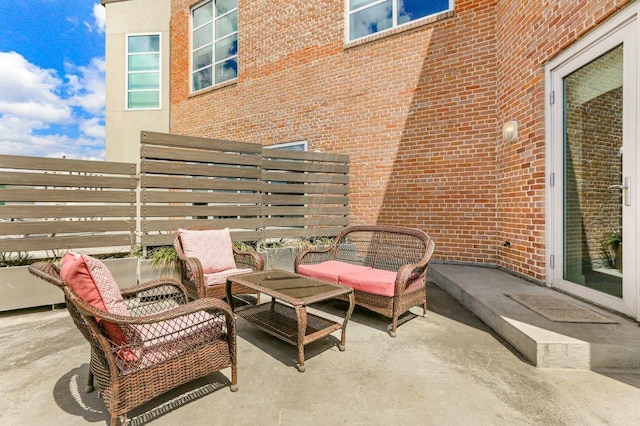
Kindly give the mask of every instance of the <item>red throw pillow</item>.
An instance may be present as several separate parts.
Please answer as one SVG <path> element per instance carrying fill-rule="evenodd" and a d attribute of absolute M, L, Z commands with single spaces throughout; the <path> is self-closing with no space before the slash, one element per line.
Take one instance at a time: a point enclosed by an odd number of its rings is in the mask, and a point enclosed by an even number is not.
<path fill-rule="evenodd" d="M 236 268 L 235 260 L 233 254 L 233 244 L 231 238 L 229 228 L 225 228 L 220 230 L 191 230 L 179 229 L 178 233 L 183 250 L 186 256 L 200 259 L 204 274 L 219 272 L 231 269 Z"/>
<path fill-rule="evenodd" d="M 69 252 L 63 258 L 60 276 L 74 291 L 78 296 L 96 308 L 103 311 L 124 316 L 130 315 L 126 307 L 121 293 L 112 275 L 108 269 L 101 261 L 86 255 Z M 102 321 L 101 325 L 116 346 L 127 345 L 129 341 L 119 326 L 107 321 Z M 135 355 L 129 350 L 121 350 L 118 355 L 126 361 L 135 361 Z"/>

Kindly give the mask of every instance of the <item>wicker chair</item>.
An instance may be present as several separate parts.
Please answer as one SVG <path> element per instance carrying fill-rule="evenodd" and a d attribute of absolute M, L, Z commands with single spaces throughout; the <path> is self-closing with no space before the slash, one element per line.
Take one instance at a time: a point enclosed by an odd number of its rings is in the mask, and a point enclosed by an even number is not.
<path fill-rule="evenodd" d="M 90 344 L 91 352 L 89 375 L 86 392 L 92 392 L 95 377 L 104 401 L 111 415 L 111 425 L 116 426 L 120 415 L 126 416 L 129 411 L 178 386 L 229 367 L 231 368 L 231 391 L 237 391 L 236 326 L 234 316 L 225 302 L 215 299 L 202 299 L 188 303 L 184 288 L 177 281 L 169 279 L 158 279 L 122 290 L 122 296 L 131 316 L 116 315 L 98 309 L 81 299 L 60 276 L 60 270 L 54 263 L 40 262 L 30 266 L 29 271 L 40 278 L 59 287 L 64 293 L 66 306 L 76 326 Z M 107 321 L 118 326 L 128 336 L 138 336 L 119 346 L 110 339 L 103 326 Z"/>
<path fill-rule="evenodd" d="M 396 273 L 391 296 L 384 296 L 370 292 L 362 288 L 354 288 L 356 304 L 392 319 L 388 328 L 390 336 L 395 337 L 399 317 L 415 305 L 422 305 L 424 315 L 427 309 L 426 294 L 426 281 L 428 264 L 435 247 L 433 240 L 422 230 L 391 226 L 370 225 L 348 226 L 339 234 L 331 245 L 319 250 L 309 250 L 299 253 L 295 261 L 295 272 L 302 273 L 299 269 L 301 265 L 320 265 L 324 262 L 334 261 L 333 265 L 346 264 L 352 265 L 356 268 L 389 271 Z M 340 278 L 337 283 L 351 286 Z M 329 271 L 327 275 L 337 276 L 335 271 Z"/>
<path fill-rule="evenodd" d="M 212 285 L 205 285 L 205 276 L 200 259 L 193 257 L 188 257 L 185 253 L 180 237 L 178 236 L 173 243 L 181 264 L 181 277 L 182 283 L 185 287 L 190 298 L 194 299 L 206 297 L 213 297 L 221 299 L 226 298 L 226 278 Z M 232 247 L 236 268 L 250 269 L 253 271 L 262 271 L 264 267 L 264 261 L 260 255 L 256 252 L 248 252 L 240 250 L 233 245 Z M 233 289 L 233 294 L 255 294 L 259 303 L 259 294 L 254 290 L 240 285 L 234 284 Z M 192 231 L 205 230 L 215 230 L 215 228 L 204 226 L 193 226 L 185 229 Z"/>

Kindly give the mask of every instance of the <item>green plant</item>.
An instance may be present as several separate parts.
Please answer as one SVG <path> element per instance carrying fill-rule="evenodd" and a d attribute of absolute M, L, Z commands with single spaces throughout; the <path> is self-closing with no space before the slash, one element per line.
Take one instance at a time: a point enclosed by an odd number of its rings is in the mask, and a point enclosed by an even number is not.
<path fill-rule="evenodd" d="M 116 252 L 100 254 L 93 254 L 92 256 L 98 259 L 104 260 L 107 259 L 118 259 L 130 257 L 134 256 L 132 252 L 126 251 L 122 251 L 124 252 Z"/>
<path fill-rule="evenodd" d="M 175 265 L 179 260 L 177 253 L 173 245 L 168 246 L 158 246 L 151 249 L 147 252 L 147 258 L 151 260 L 151 264 L 155 267 L 159 267 L 170 266 Z"/>
<path fill-rule="evenodd" d="M 60 262 L 68 250 L 64 249 L 51 249 L 51 251 L 47 250 L 46 253 L 46 257 L 41 260 L 45 261 L 57 263 Z"/>
<path fill-rule="evenodd" d="M 254 251 L 256 250 L 255 246 L 255 242 L 250 242 L 236 241 L 232 244 L 239 250 L 247 252 Z"/>
<path fill-rule="evenodd" d="M 18 251 L 14 256 L 14 252 L 0 252 L 0 267 L 22 266 L 31 265 L 34 261 L 28 252 Z"/>
<path fill-rule="evenodd" d="M 301 250 L 311 249 L 328 245 L 332 243 L 334 239 L 331 237 L 309 237 L 305 238 L 286 238 L 272 239 L 267 242 L 257 242 L 256 245 L 258 250 L 262 250 L 272 248 L 292 247 Z"/>
<path fill-rule="evenodd" d="M 606 267 L 611 268 L 615 268 L 620 259 L 617 259 L 620 248 L 622 244 L 622 234 L 620 230 L 614 230 L 605 236 L 600 242 L 600 254 L 603 261 Z"/>
<path fill-rule="evenodd" d="M 609 246 L 613 251 L 617 250 L 622 243 L 622 234 L 620 230 L 613 230 L 602 242 Z"/>

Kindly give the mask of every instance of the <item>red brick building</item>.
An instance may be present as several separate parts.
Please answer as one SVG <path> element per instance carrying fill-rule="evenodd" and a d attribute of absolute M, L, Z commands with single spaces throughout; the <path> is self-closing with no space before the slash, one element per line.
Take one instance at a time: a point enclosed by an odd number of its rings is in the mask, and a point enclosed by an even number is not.
<path fill-rule="evenodd" d="M 372 0 L 292 1 L 268 0 L 209 1 L 171 0 L 170 69 L 170 129 L 171 133 L 275 144 L 306 140 L 308 149 L 349 154 L 351 163 L 351 223 L 384 223 L 420 228 L 436 239 L 436 260 L 499 266 L 536 282 L 558 287 L 636 317 L 639 287 L 635 261 L 637 207 L 626 205 L 624 198 L 638 193 L 635 187 L 609 192 L 586 193 L 589 187 L 622 183 L 624 177 L 634 175 L 640 164 L 636 152 L 635 101 L 624 105 L 605 103 L 601 110 L 618 112 L 617 130 L 596 139 L 616 140 L 607 152 L 616 152 L 601 170 L 617 170 L 602 181 L 585 183 L 582 176 L 576 180 L 577 209 L 570 209 L 565 161 L 571 150 L 569 122 L 562 114 L 567 111 L 568 87 L 558 87 L 574 72 L 590 65 L 603 71 L 585 86 L 606 80 L 600 76 L 621 71 L 617 81 L 577 98 L 591 100 L 624 88 L 625 99 L 639 98 L 632 70 L 638 38 L 636 21 L 637 3 L 627 0 L 526 0 L 457 0 L 432 1 Z M 621 277 L 613 273 L 615 290 L 595 288 L 601 280 L 590 276 L 603 265 L 600 242 L 618 228 L 625 235 L 624 291 Z M 624 47 L 624 56 L 596 61 L 610 50 L 606 50 L 587 60 L 604 42 Z M 587 225 L 587 196 L 611 222 Z M 517 121 L 517 139 L 509 141 L 503 137 L 503 125 Z M 363 18 L 385 9 L 389 20 L 367 21 Z M 624 171 L 620 162 L 619 144 L 625 145 Z M 198 49 L 210 45 L 209 59 Z M 607 60 L 618 60 L 619 66 L 606 67 Z M 581 143 L 591 146 L 599 144 L 586 138 Z M 602 158 L 594 148 L 588 157 Z M 580 278 L 572 279 L 575 266 Z M 573 228 L 570 218 L 580 218 Z M 585 115 L 598 118 L 596 111 Z M 593 164 L 586 157 L 583 166 Z"/>

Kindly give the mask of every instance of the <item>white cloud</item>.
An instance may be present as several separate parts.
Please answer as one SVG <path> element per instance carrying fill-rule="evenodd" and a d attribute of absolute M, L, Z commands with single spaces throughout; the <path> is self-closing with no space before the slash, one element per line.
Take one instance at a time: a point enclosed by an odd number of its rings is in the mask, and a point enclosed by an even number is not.
<path fill-rule="evenodd" d="M 105 33 L 106 18 L 105 7 L 99 3 L 95 3 L 93 7 L 93 11 L 94 25 L 92 25 L 85 23 L 89 28 L 91 32 L 94 28 L 98 33 Z"/>
<path fill-rule="evenodd" d="M 67 81 L 66 88 L 70 96 L 68 101 L 69 105 L 80 107 L 90 113 L 97 114 L 103 111 L 105 103 L 105 63 L 104 59 L 94 57 L 89 65 L 77 67 L 71 63 L 64 64 L 69 73 L 65 76 Z"/>
<path fill-rule="evenodd" d="M 14 115 L 20 116 L 23 114 L 30 115 L 34 114 L 33 108 L 37 107 L 50 110 L 48 120 L 63 120 L 70 116 L 70 109 L 65 105 L 61 103 L 57 91 L 61 83 L 57 77 L 55 71 L 42 69 L 30 63 L 22 56 L 15 52 L 0 52 L 0 114 L 10 112 Z M 53 118 L 54 114 L 57 118 Z"/>
<path fill-rule="evenodd" d="M 67 64 L 67 73 L 63 82 L 54 70 L 43 69 L 29 62 L 21 55 L 15 52 L 0 52 L 0 154 L 59 157 L 64 154 L 67 158 L 104 159 L 104 125 L 102 124 L 104 115 L 104 59 L 94 58 L 87 67 Z"/>
<path fill-rule="evenodd" d="M 104 125 L 100 122 L 99 118 L 94 117 L 84 121 L 84 122 L 80 123 L 80 129 L 84 135 L 91 138 L 98 139 L 104 139 L 105 135 L 105 129 Z"/>

